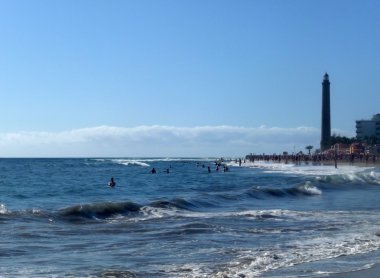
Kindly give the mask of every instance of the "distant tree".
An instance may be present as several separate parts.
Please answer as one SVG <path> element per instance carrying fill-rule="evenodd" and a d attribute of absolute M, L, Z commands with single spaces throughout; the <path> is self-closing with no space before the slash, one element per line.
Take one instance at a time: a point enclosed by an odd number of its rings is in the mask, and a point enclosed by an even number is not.
<path fill-rule="evenodd" d="M 311 149 L 312 151 L 313 147 L 312 145 L 309 145 L 304 148 L 307 149 L 309 153 L 310 156 L 311 153 Z"/>
<path fill-rule="evenodd" d="M 363 140 L 360 141 L 363 143 L 365 143 L 369 145 L 373 145 L 377 144 L 377 140 L 378 141 L 376 137 L 377 136 L 365 136 Z"/>
<path fill-rule="evenodd" d="M 346 144 L 350 144 L 356 142 L 356 137 L 350 138 L 344 136 L 338 135 L 333 134 L 330 138 L 330 141 L 331 145 L 338 144 L 336 143 Z"/>

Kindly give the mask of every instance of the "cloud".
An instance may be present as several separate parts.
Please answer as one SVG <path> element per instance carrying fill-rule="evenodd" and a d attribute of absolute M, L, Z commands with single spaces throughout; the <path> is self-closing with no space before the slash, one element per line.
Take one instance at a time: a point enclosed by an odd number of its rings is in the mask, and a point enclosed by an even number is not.
<path fill-rule="evenodd" d="M 317 149 L 319 142 L 320 132 L 318 128 L 308 127 L 284 128 L 263 126 L 252 128 L 233 126 L 214 126 L 180 127 L 155 125 L 151 126 L 141 126 L 130 128 L 125 127 L 103 126 L 94 127 L 58 132 L 28 132 L 6 133 L 0 134 L 0 157 L 77 157 L 130 156 L 135 157 L 142 156 L 147 157 L 158 156 L 162 157 L 175 156 L 199 157 L 208 156 L 240 156 L 250 153 L 279 153 L 285 151 L 294 151 L 305 150 L 305 145 L 313 145 Z"/>

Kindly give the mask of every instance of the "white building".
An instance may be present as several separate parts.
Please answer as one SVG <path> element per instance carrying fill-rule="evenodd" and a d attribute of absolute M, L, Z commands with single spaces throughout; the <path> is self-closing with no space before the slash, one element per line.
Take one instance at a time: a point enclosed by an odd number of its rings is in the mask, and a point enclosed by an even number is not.
<path fill-rule="evenodd" d="M 366 139 L 372 138 L 376 137 L 376 140 L 380 142 L 380 114 L 377 114 L 373 116 L 371 120 L 360 120 L 356 121 L 356 131 L 357 139 L 361 140 Z"/>

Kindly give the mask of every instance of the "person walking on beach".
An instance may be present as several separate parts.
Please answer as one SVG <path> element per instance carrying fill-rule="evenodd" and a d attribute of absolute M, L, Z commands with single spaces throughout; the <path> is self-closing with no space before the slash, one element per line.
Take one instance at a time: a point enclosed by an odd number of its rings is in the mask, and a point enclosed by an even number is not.
<path fill-rule="evenodd" d="M 335 151 L 334 158 L 335 165 L 335 169 L 339 168 L 337 166 L 337 164 L 338 156 L 337 151 Z"/>

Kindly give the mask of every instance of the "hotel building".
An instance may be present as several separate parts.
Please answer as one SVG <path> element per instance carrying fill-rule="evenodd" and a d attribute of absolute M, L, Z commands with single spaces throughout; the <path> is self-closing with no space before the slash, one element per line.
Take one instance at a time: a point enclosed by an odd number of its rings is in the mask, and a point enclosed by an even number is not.
<path fill-rule="evenodd" d="M 377 114 L 373 116 L 371 120 L 360 120 L 356 121 L 356 135 L 358 140 L 362 140 L 372 138 L 376 138 L 377 142 L 380 142 L 380 114 Z"/>

